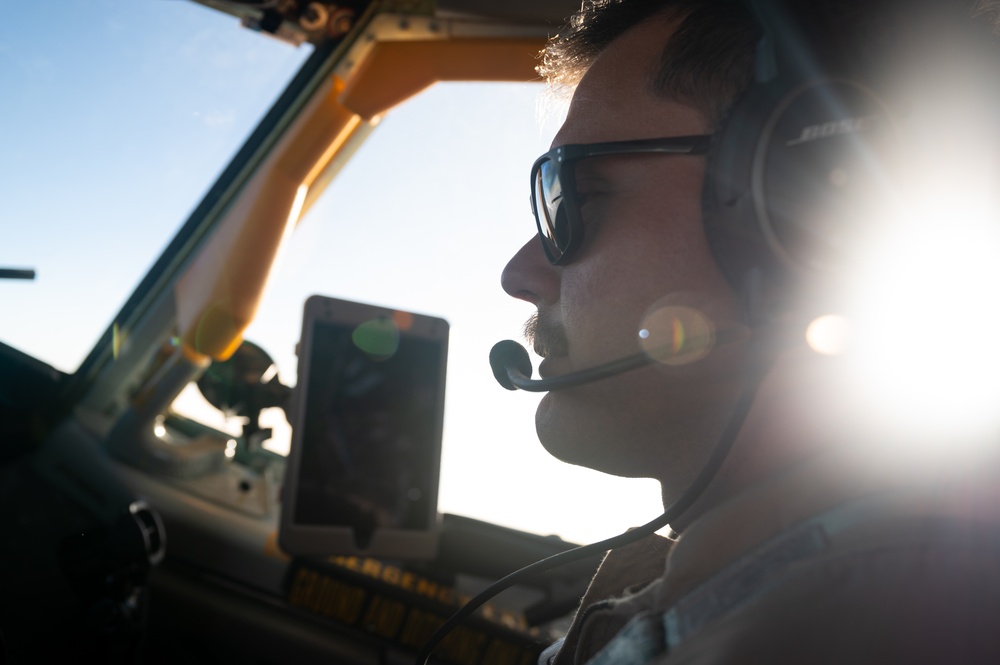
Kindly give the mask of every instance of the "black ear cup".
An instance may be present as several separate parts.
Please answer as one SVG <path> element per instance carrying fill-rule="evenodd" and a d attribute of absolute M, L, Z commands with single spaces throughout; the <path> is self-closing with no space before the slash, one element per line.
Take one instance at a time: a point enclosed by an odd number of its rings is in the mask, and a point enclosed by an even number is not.
<path fill-rule="evenodd" d="M 735 105 L 710 152 L 703 195 L 706 232 L 717 261 L 732 284 L 742 291 L 750 280 L 767 291 L 757 296 L 769 308 L 778 307 L 797 290 L 849 268 L 858 239 L 879 222 L 871 213 L 885 208 L 895 191 L 894 180 L 903 150 L 891 109 L 875 92 L 857 80 L 824 78 L 815 80 L 778 81 L 755 86 Z"/>
<path fill-rule="evenodd" d="M 849 273 L 869 239 L 900 207 L 900 198 L 913 196 L 911 154 L 916 145 L 924 155 L 932 145 L 946 145 L 971 117 L 985 115 L 961 105 L 1000 109 L 982 90 L 996 90 L 1000 76 L 997 37 L 981 23 L 975 23 L 963 8 L 934 0 L 874 0 L 851 4 L 851 21 L 839 23 L 850 1 L 745 0 L 764 33 L 758 46 L 756 80 L 729 111 L 708 154 L 703 199 L 706 236 L 721 270 L 748 302 L 750 323 L 767 321 L 795 307 L 801 315 L 823 314 L 831 303 L 823 299 L 836 290 L 827 287 Z M 935 108 L 935 98 L 950 97 L 958 111 L 915 132 L 910 118 Z M 957 168 L 933 163 L 931 171 Z"/>

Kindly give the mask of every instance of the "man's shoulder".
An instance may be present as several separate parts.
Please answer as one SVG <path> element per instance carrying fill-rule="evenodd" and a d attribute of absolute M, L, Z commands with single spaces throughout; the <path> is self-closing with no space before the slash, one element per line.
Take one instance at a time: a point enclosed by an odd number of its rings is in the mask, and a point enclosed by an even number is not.
<path fill-rule="evenodd" d="M 666 613 L 668 630 L 673 612 L 675 628 L 687 620 L 687 634 L 668 635 L 664 662 L 824 662 L 881 663 L 1000 662 L 1000 634 L 995 629 L 1000 616 L 1000 531 L 994 525 L 948 517 L 924 522 L 929 531 L 921 535 L 907 529 L 908 537 L 899 539 L 899 532 L 879 538 L 866 534 L 844 534 L 839 541 L 767 574 L 761 570 L 744 570 L 744 594 L 716 615 L 695 626 L 698 594 L 703 602 L 725 602 L 725 588 L 701 587 Z M 678 608 L 688 613 L 678 618 Z"/>
<path fill-rule="evenodd" d="M 851 499 L 777 529 L 700 572 L 674 567 L 639 595 L 603 605 L 586 614 L 579 651 L 599 661 L 604 655 L 617 662 L 639 644 L 646 658 L 659 662 L 1000 662 L 1000 634 L 992 628 L 1000 621 L 1000 503 L 990 503 L 991 492 L 919 489 L 879 492 Z M 687 563 L 712 542 L 688 542 Z"/>
<path fill-rule="evenodd" d="M 917 490 L 886 492 L 851 500 L 779 530 L 720 569 L 664 610 L 665 662 L 996 662 L 1000 662 L 1000 634 L 993 629 L 1000 617 L 1000 504 L 983 505 L 982 493 L 943 488 L 933 491 Z"/>

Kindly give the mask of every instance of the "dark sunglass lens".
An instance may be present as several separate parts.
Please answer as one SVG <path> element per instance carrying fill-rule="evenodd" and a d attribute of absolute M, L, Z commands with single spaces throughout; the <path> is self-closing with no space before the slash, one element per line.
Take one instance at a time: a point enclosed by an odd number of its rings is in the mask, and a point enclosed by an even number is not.
<path fill-rule="evenodd" d="M 535 181 L 535 188 L 536 214 L 539 224 L 539 229 L 548 248 L 553 261 L 558 261 L 568 246 L 569 240 L 569 227 L 566 221 L 565 211 L 561 205 L 563 198 L 562 186 L 558 176 L 558 169 L 552 161 L 546 161 L 539 165 Z"/>

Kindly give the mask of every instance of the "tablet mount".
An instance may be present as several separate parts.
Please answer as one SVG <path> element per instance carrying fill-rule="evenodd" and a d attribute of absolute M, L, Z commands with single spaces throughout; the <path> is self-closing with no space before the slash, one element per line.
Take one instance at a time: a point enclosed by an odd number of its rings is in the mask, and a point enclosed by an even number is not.
<path fill-rule="evenodd" d="M 252 465 L 252 461 L 260 450 L 262 443 L 272 435 L 272 429 L 260 427 L 260 414 L 265 409 L 279 406 L 284 412 L 287 421 L 292 392 L 291 388 L 282 384 L 277 377 L 277 367 L 267 352 L 254 343 L 244 340 L 234 354 L 226 361 L 213 363 L 197 381 L 197 386 L 206 400 L 228 416 L 238 416 L 247 418 L 242 434 L 237 444 L 235 460 Z"/>

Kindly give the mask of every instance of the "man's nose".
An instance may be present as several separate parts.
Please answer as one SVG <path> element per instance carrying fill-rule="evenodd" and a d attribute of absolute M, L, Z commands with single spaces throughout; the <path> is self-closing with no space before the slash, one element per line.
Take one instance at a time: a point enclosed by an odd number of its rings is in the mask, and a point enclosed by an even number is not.
<path fill-rule="evenodd" d="M 505 292 L 512 297 L 524 300 L 536 306 L 543 304 L 552 304 L 558 300 L 559 288 L 559 270 L 548 262 L 538 237 L 534 236 L 512 257 L 505 267 L 501 275 L 501 285 Z"/>

